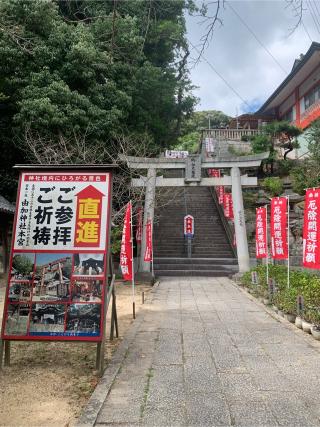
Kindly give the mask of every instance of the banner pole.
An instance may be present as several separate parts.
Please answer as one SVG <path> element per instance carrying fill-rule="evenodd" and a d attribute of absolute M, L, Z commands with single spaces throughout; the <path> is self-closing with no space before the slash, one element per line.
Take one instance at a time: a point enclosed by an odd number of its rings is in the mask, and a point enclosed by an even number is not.
<path fill-rule="evenodd" d="M 136 317 L 135 310 L 135 281 L 134 277 L 135 275 L 134 266 L 133 247 L 133 231 L 132 212 L 132 201 L 130 199 L 130 213 L 131 237 L 131 242 L 132 260 L 132 299 L 133 315 L 133 319 L 137 318 Z"/>
<path fill-rule="evenodd" d="M 269 258 L 268 241 L 268 206 L 266 203 L 265 207 L 266 211 L 266 273 L 267 287 L 269 283 Z"/>
<path fill-rule="evenodd" d="M 290 218 L 290 208 L 289 199 L 289 195 L 287 195 L 287 241 L 288 251 L 287 270 L 287 287 L 289 290 L 290 284 L 290 254 L 289 245 L 290 237 L 289 239 L 290 230 L 290 226 L 289 222 Z"/>

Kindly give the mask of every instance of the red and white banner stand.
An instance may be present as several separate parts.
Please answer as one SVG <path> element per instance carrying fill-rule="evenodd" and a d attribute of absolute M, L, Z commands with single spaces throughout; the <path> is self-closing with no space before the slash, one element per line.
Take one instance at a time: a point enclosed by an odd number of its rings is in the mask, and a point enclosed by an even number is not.
<path fill-rule="evenodd" d="M 220 186 L 216 186 L 215 189 L 218 198 L 218 202 L 221 206 L 223 204 L 224 196 L 224 186 L 218 185 Z M 221 173 L 220 169 L 208 169 L 208 175 L 212 177 L 216 177 L 220 178 L 221 177 Z"/>
<path fill-rule="evenodd" d="M 227 219 L 233 220 L 234 218 L 233 207 L 232 198 L 232 194 L 230 193 L 225 193 L 224 196 L 223 204 L 224 210 L 224 214 Z"/>
<path fill-rule="evenodd" d="M 261 207 L 256 209 L 256 258 L 260 259 L 267 258 L 267 228 L 266 207 Z"/>
<path fill-rule="evenodd" d="M 307 189 L 305 199 L 304 221 L 303 230 L 303 266 L 307 268 L 320 269 L 320 188 L 314 188 L 312 189 Z"/>
<path fill-rule="evenodd" d="M 132 217 L 132 205 L 131 200 L 127 205 L 124 219 L 124 223 L 122 236 L 120 256 L 120 266 L 122 273 L 123 279 L 132 281 L 132 295 L 133 313 L 133 317 L 135 320 L 135 294 L 134 271 L 133 248 Z"/>
<path fill-rule="evenodd" d="M 288 197 L 276 197 L 271 199 L 271 219 L 270 223 L 271 235 L 271 245 L 272 257 L 273 259 L 284 260 L 286 259 L 288 262 L 288 278 L 287 280 L 289 288 L 289 272 L 290 268 L 289 257 L 289 201 Z"/>
<path fill-rule="evenodd" d="M 152 276 L 154 276 L 153 265 L 153 248 L 152 229 L 152 223 L 150 219 L 147 220 L 146 229 L 146 245 L 144 257 L 144 261 L 149 262 L 151 262 L 152 270 Z"/>
<path fill-rule="evenodd" d="M 256 208 L 256 259 L 266 259 L 266 279 L 268 285 L 269 277 L 269 270 L 268 266 L 269 262 L 268 257 L 269 257 L 268 252 L 268 243 L 267 222 L 267 206 Z"/>
<path fill-rule="evenodd" d="M 137 262 L 139 262 L 141 255 L 141 245 L 142 239 L 143 219 L 143 208 L 140 206 L 138 206 L 137 209 L 136 229 L 136 234 L 137 252 Z"/>
<path fill-rule="evenodd" d="M 218 201 L 220 205 L 223 205 L 224 201 L 224 186 L 218 186 L 217 190 L 218 194 Z"/>

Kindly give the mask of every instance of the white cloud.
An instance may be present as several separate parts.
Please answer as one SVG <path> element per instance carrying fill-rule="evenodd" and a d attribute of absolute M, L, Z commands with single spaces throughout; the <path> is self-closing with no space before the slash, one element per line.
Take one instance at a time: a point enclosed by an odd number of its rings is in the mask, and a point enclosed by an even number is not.
<path fill-rule="evenodd" d="M 251 107 L 266 100 L 287 75 L 248 30 L 227 4 L 220 15 L 223 20 L 223 26 L 215 29 L 212 41 L 203 55 Z M 284 1 L 257 1 L 236 1 L 230 2 L 231 5 L 283 68 L 289 73 L 295 59 L 308 50 L 311 42 L 305 30 L 301 26 L 289 37 L 289 33 L 295 22 L 294 16 Z M 201 100 L 197 108 L 198 110 L 216 109 L 221 110 L 228 114 L 232 115 L 245 110 L 243 101 L 235 94 L 227 86 L 214 72 L 205 61 L 201 61 L 196 67 L 191 69 L 191 78 L 193 83 L 200 88 L 194 92 Z M 199 18 L 187 17 L 187 23 L 188 37 L 192 44 L 198 45 L 201 37 L 205 31 L 205 27 L 199 25 Z M 310 13 L 306 11 L 304 15 L 304 23 L 312 38 L 320 34 L 316 32 Z M 191 55 L 196 56 L 194 50 Z"/>

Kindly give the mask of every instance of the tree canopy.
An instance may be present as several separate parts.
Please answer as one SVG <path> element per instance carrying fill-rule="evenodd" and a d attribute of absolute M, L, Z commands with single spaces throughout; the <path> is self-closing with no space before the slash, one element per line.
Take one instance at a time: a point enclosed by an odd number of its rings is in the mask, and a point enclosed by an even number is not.
<path fill-rule="evenodd" d="M 149 139 L 155 152 L 179 138 L 183 121 L 192 111 L 196 101 L 191 92 L 192 88 L 188 76 L 187 59 L 189 54 L 186 36 L 184 13 L 187 8 L 191 13 L 195 6 L 188 0 L 164 0 L 158 1 L 136 0 L 125 1 L 93 0 L 1 0 L 0 5 L 0 82 L 1 170 L 0 193 L 13 199 L 14 177 L 9 173 L 14 162 L 23 162 L 28 155 L 29 160 L 34 160 L 26 142 L 31 139 L 51 141 L 54 145 L 57 140 L 70 141 L 81 136 L 90 147 L 110 146 L 110 150 L 115 148 L 115 135 L 120 134 L 136 135 L 137 142 L 142 134 Z"/>

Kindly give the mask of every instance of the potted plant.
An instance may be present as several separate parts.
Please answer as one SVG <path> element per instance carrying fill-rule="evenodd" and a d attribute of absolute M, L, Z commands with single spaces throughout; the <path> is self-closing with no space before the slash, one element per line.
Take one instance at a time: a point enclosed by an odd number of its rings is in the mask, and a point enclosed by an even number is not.
<path fill-rule="evenodd" d="M 292 287 L 290 287 L 292 288 L 288 288 L 283 291 L 281 296 L 283 312 L 284 312 L 284 317 L 291 323 L 295 323 L 297 306 L 296 308 L 297 291 L 298 290 Z"/>
<path fill-rule="evenodd" d="M 302 318 L 302 330 L 307 333 L 311 334 L 311 329 L 312 325 L 311 321 L 312 315 L 312 310 L 308 309 L 309 310 L 306 310 L 304 315 Z"/>
<path fill-rule="evenodd" d="M 320 307 L 313 307 L 313 308 L 309 310 L 309 318 L 312 323 L 311 329 L 311 333 L 313 337 L 317 340 L 320 340 Z"/>

